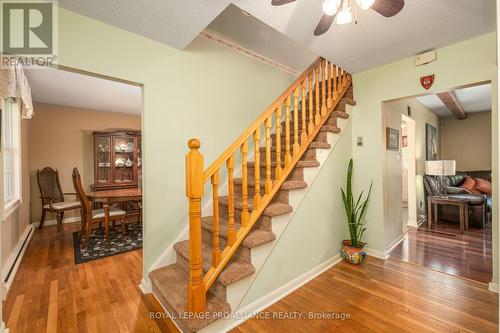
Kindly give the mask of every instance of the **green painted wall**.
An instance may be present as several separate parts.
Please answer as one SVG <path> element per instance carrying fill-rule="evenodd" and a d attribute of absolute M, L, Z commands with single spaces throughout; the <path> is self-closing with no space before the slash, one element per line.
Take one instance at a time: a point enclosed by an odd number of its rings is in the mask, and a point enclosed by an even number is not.
<path fill-rule="evenodd" d="M 145 38 L 60 8 L 59 13 L 59 64 L 75 68 L 143 84 L 143 117 L 142 122 L 145 163 L 143 171 L 144 197 L 144 268 L 145 272 L 187 224 L 187 203 L 185 192 L 184 156 L 187 152 L 187 140 L 192 137 L 197 137 L 202 141 L 201 151 L 205 156 L 205 166 L 209 165 L 269 104 L 293 81 L 294 77 L 281 71 L 202 38 L 197 38 L 183 52 Z"/>
<path fill-rule="evenodd" d="M 353 146 L 353 156 L 356 164 L 364 167 L 363 172 L 358 172 L 355 178 L 355 184 L 358 188 L 367 184 L 373 179 L 374 183 L 373 200 L 367 214 L 367 219 L 370 224 L 367 233 L 367 241 L 374 250 L 385 251 L 384 227 L 383 158 L 383 148 L 384 150 L 381 102 L 404 97 L 440 92 L 453 88 L 484 81 L 493 81 L 493 104 L 492 119 L 498 119 L 497 94 L 496 33 L 491 33 L 437 50 L 438 61 L 416 68 L 413 57 L 358 73 L 353 76 L 354 93 L 357 104 L 353 111 L 353 138 L 363 135 L 365 143 L 363 147 Z M 498 214 L 499 200 L 498 193 L 494 193 L 493 237 L 494 241 L 494 281 L 498 281 Z M 493 177 L 494 187 L 498 189 L 498 121 L 493 121 Z M 435 83 L 429 91 L 425 91 L 420 85 L 419 77 L 435 73 Z"/>

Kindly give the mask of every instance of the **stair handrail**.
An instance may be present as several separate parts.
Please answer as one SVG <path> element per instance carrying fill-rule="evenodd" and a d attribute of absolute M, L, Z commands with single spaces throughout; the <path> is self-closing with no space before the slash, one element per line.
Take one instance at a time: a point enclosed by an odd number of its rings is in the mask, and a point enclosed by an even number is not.
<path fill-rule="evenodd" d="M 197 313 L 206 311 L 206 293 L 227 264 L 288 176 L 316 136 L 351 84 L 352 80 L 351 75 L 338 66 L 320 57 L 311 64 L 255 121 L 204 171 L 203 164 L 203 156 L 199 151 L 201 144 L 198 139 L 191 139 L 188 143 L 189 151 L 186 156 L 186 195 L 189 201 L 189 260 L 188 311 Z M 202 258 L 201 204 L 204 193 L 205 183 L 210 180 L 212 187 L 213 230 L 212 251 L 212 265 L 205 275 L 203 273 Z M 227 170 L 228 196 L 228 218 L 227 245 L 222 252 L 219 245 L 219 200 L 218 191 L 220 170 L 225 162 Z M 241 228 L 235 230 L 234 181 L 235 154 L 239 148 L 241 152 L 241 167 L 242 173 L 241 196 L 242 203 L 241 214 Z M 248 179 L 247 168 L 248 142 L 253 135 L 255 153 L 254 171 L 255 192 L 253 200 L 253 210 L 249 212 L 248 199 Z M 260 128 L 264 125 L 265 131 L 265 169 L 264 194 L 260 195 Z M 271 176 L 271 130 L 273 126 L 273 115 L 275 120 L 276 159 L 275 180 Z M 282 160 L 281 137 L 281 112 L 283 108 L 285 112 L 285 152 Z M 293 145 L 291 141 L 290 125 L 293 124 Z M 299 112 L 302 122 L 299 140 Z M 293 106 L 293 121 L 291 117 L 291 106 Z M 301 99 L 301 104 L 299 109 L 299 95 Z"/>
<path fill-rule="evenodd" d="M 205 170 L 203 179 L 205 183 L 223 164 L 227 159 L 230 156 L 242 145 L 244 141 L 248 139 L 256 129 L 258 127 L 275 111 L 276 107 L 283 103 L 291 91 L 295 90 L 301 83 L 314 69 L 323 59 L 322 57 L 318 57 L 284 92 L 262 113 L 259 116 L 222 154 Z"/>

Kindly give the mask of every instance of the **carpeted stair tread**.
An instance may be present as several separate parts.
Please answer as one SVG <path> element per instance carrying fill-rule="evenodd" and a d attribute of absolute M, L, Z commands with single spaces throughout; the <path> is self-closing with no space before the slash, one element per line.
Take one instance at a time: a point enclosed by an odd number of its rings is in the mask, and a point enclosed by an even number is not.
<path fill-rule="evenodd" d="M 347 112 L 339 111 L 334 111 L 333 113 L 332 111 L 332 116 L 344 119 L 348 119 L 349 118 L 349 114 Z"/>
<path fill-rule="evenodd" d="M 350 106 L 354 106 L 356 105 L 356 101 L 352 98 L 344 96 L 341 100 L 340 103 L 345 102 L 347 104 L 352 105 Z"/>
<path fill-rule="evenodd" d="M 294 209 L 290 205 L 282 203 L 270 203 L 266 208 L 263 213 L 263 215 L 271 217 L 274 216 L 282 215 L 290 213 Z M 235 195 L 234 199 L 234 203 L 235 209 L 242 210 L 242 198 Z M 219 203 L 228 206 L 228 196 L 220 196 L 219 199 Z M 253 210 L 253 200 L 249 199 L 248 202 L 248 209 L 249 211 Z"/>
<path fill-rule="evenodd" d="M 293 154 L 293 139 L 291 139 L 290 146 L 290 153 Z M 266 147 L 261 147 L 260 149 L 260 153 L 263 154 L 266 152 Z M 282 144 L 281 147 L 280 146 L 282 152 L 286 152 L 285 145 L 286 144 Z M 307 149 L 316 149 L 321 147 L 315 147 L 311 144 Z M 272 152 L 276 152 L 276 148 L 273 144 L 270 150 Z M 318 142 L 314 141 L 313 143 L 321 143 L 325 144 L 322 142 Z M 328 149 L 330 148 L 326 148 L 324 149 Z"/>
<path fill-rule="evenodd" d="M 178 314 L 187 311 L 187 298 L 188 274 L 177 264 L 172 264 L 152 271 L 149 275 L 152 282 L 155 294 L 165 309 L 173 314 L 174 319 L 177 323 L 181 322 L 179 326 L 184 327 L 194 332 L 199 330 L 213 322 L 217 319 L 217 315 L 209 316 L 203 318 L 181 319 Z M 206 304 L 206 312 L 219 314 L 224 313 L 230 314 L 231 310 L 230 305 L 226 302 L 218 298 L 211 293 L 207 293 Z"/>
<path fill-rule="evenodd" d="M 242 245 L 250 249 L 256 247 L 260 245 L 274 241 L 276 239 L 276 235 L 272 232 L 263 230 L 255 229 L 257 230 L 252 230 L 247 236 L 242 243 Z"/>
<path fill-rule="evenodd" d="M 224 269 L 220 274 L 216 280 L 226 287 L 228 284 L 233 283 L 242 279 L 255 273 L 255 269 L 252 264 L 231 259 Z M 204 274 L 211 268 L 212 258 L 212 246 L 202 241 L 202 267 Z M 185 240 L 177 243 L 174 246 L 175 251 L 187 260 L 189 260 L 189 240 Z"/>
<path fill-rule="evenodd" d="M 257 246 L 267 243 L 276 239 L 274 232 L 264 230 L 256 229 L 250 231 L 243 241 L 241 245 L 250 249 Z M 227 239 L 228 221 L 219 217 L 219 235 Z M 202 228 L 211 232 L 213 232 L 213 216 L 202 217 Z M 235 230 L 239 229 L 241 225 L 239 223 L 235 223 Z"/>
<path fill-rule="evenodd" d="M 306 183 L 302 181 L 294 180 L 288 180 L 283 183 L 280 189 L 283 190 L 292 190 L 296 188 L 302 188 L 307 187 L 307 183 Z M 247 183 L 248 187 L 252 187 L 251 188 L 255 187 L 255 181 L 253 177 L 248 177 Z M 234 185 L 241 186 L 242 184 L 242 178 L 235 178 L 233 182 L 234 182 Z M 260 183 L 261 187 L 265 187 L 265 178 L 261 178 Z M 301 187 L 304 183 L 305 187 Z M 252 201 L 252 198 L 248 199 Z"/>
<path fill-rule="evenodd" d="M 336 133 L 336 134 L 341 132 L 341 129 L 339 127 L 335 126 L 327 125 L 325 125 L 321 127 L 320 131 L 326 131 L 334 133 Z"/>
<path fill-rule="evenodd" d="M 314 141 L 315 142 L 311 142 L 310 146 L 309 144 L 309 149 L 315 148 L 320 149 L 330 149 L 331 147 L 331 145 L 330 144 L 326 142 L 322 142 Z"/>
<path fill-rule="evenodd" d="M 315 167 L 319 167 L 320 165 L 319 161 L 318 161 L 315 159 L 309 159 L 307 160 L 302 160 L 297 163 L 296 167 L 310 168 Z"/>
<path fill-rule="evenodd" d="M 346 119 L 349 117 L 348 113 L 340 109 L 335 109 L 330 115 L 328 119 L 331 119 L 336 117 Z M 292 132 L 294 127 L 293 124 L 293 117 L 291 113 L 290 122 L 290 129 Z M 299 131 L 302 127 L 301 125 L 302 123 L 302 116 L 298 117 Z M 285 120 L 281 121 L 282 128 L 284 128 L 286 124 Z M 309 122 L 309 116 L 306 116 L 306 123 L 308 126 Z M 277 135 L 273 132 L 270 136 L 274 137 Z M 283 136 L 283 129 L 280 134 Z M 313 119 L 313 124 L 314 122 L 314 117 Z"/>
<path fill-rule="evenodd" d="M 301 189 L 307 188 L 308 184 L 304 181 L 300 180 L 290 180 L 292 181 L 288 181 L 284 182 L 280 189 L 283 190 L 291 191 Z"/>
<path fill-rule="evenodd" d="M 315 159 L 312 159 L 308 160 L 303 160 L 299 161 L 296 165 L 296 168 L 304 168 L 319 167 L 320 165 L 319 161 Z M 255 162 L 248 162 L 247 166 L 250 168 L 254 168 L 255 166 Z M 275 168 L 277 165 L 276 161 L 271 163 L 271 168 Z M 261 169 L 265 169 L 265 164 L 259 162 Z M 284 161 L 281 161 L 281 165 L 284 169 L 285 162 L 284 164 Z"/>

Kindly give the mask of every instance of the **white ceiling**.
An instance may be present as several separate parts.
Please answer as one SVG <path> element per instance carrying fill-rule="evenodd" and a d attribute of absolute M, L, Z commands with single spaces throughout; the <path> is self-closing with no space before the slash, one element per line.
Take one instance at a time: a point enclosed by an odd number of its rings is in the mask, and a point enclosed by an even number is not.
<path fill-rule="evenodd" d="M 234 5 L 230 5 L 208 26 L 208 30 L 215 32 L 220 35 L 235 42 L 239 45 L 286 66 L 301 74 L 318 56 L 305 47 L 295 42 L 286 36 L 261 21 L 250 15 L 245 15 L 241 9 Z"/>
<path fill-rule="evenodd" d="M 51 104 L 81 108 L 101 111 L 116 112 L 141 115 L 141 88 L 136 86 L 67 71 L 48 68 L 34 68 L 32 69 L 24 69 L 30 85 L 34 102 Z"/>
<path fill-rule="evenodd" d="M 466 113 L 470 113 L 486 111 L 491 111 L 492 107 L 491 84 L 487 84 L 478 86 L 454 90 L 456 96 Z M 422 96 L 416 98 L 424 105 L 435 113 L 440 117 L 452 116 L 452 114 L 435 93 L 430 95 Z"/>
<path fill-rule="evenodd" d="M 319 37 L 314 37 L 313 32 L 322 14 L 321 0 L 299 0 L 283 6 L 275 7 L 271 6 L 271 0 L 152 0 L 142 1 L 136 0 L 59 0 L 60 5 L 74 11 L 132 32 L 137 33 L 180 49 L 184 48 L 232 2 L 262 21 L 318 54 L 330 59 L 353 73 L 420 53 L 426 50 L 444 46 L 490 32 L 495 31 L 495 0 L 406 0 L 404 9 L 395 17 L 385 18 L 371 10 L 359 11 L 358 24 L 332 27 L 327 33 Z"/>

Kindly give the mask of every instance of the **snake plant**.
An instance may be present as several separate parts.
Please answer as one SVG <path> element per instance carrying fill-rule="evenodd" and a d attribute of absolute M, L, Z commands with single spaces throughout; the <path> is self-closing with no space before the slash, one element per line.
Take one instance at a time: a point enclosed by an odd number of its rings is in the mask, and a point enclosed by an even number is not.
<path fill-rule="evenodd" d="M 347 218 L 347 220 L 350 236 L 351 246 L 356 247 L 363 247 L 364 244 L 361 240 L 365 231 L 366 231 L 364 218 L 367 208 L 372 188 L 372 181 L 368 193 L 365 198 L 363 198 L 364 190 L 360 193 L 356 200 L 353 195 L 352 188 L 353 159 L 350 159 L 348 168 L 347 177 L 346 190 L 341 188 L 344 206 Z"/>

